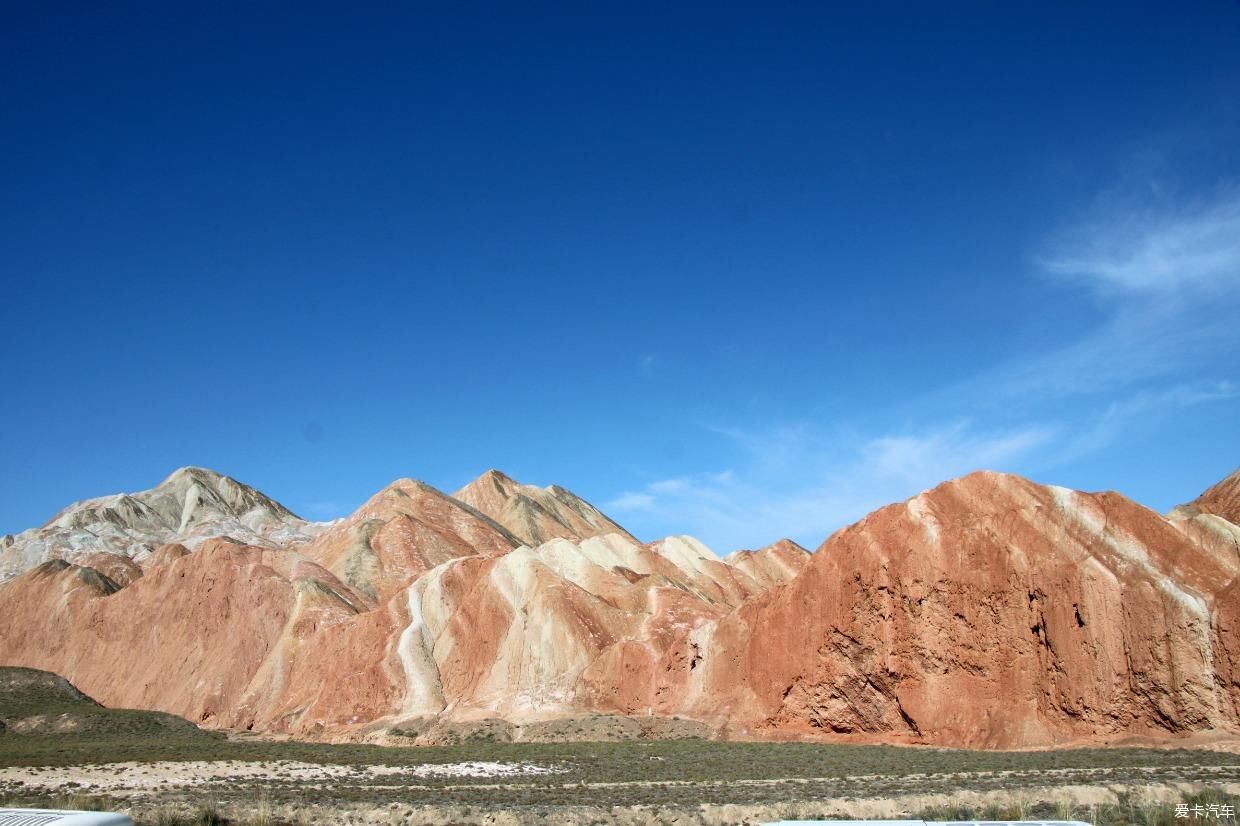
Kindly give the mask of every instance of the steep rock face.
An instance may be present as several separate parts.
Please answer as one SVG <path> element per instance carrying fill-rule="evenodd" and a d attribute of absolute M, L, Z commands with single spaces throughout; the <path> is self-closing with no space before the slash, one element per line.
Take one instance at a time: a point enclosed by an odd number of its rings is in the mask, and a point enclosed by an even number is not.
<path fill-rule="evenodd" d="M 619 534 L 629 539 L 634 539 L 628 532 L 592 505 L 564 488 L 554 485 L 544 488 L 518 483 L 497 470 L 489 470 L 471 483 L 453 494 L 454 498 L 466 503 L 501 524 L 527 546 L 534 547 L 555 538 L 579 540 L 611 533 Z"/>
<path fill-rule="evenodd" d="M 1189 518 L 1202 514 L 1208 514 L 1220 517 L 1235 525 L 1240 525 L 1240 468 L 1229 476 L 1204 492 L 1192 502 L 1177 507 L 1170 514 L 1171 518 Z"/>
<path fill-rule="evenodd" d="M 91 554 L 105 552 L 139 560 L 160 544 L 177 541 L 191 547 L 213 536 L 228 536 L 245 543 L 269 547 L 291 547 L 309 540 L 320 528 L 297 517 L 279 503 L 237 480 L 203 468 L 181 467 L 153 489 L 132 494 L 118 494 L 73 503 L 43 526 L 5 537 L 0 544 L 0 581 L 51 559 L 78 561 Z"/>
<path fill-rule="evenodd" d="M 940 486 L 904 503 L 883 508 L 826 540 L 800 577 L 747 603 L 719 624 L 715 657 L 707 659 L 709 701 L 694 709 L 702 717 L 728 720 L 735 729 L 784 736 L 831 734 L 878 740 L 992 748 L 1043 745 L 1137 733 L 1161 735 L 1237 726 L 1237 576 L 1240 564 L 1233 547 L 1206 531 L 1189 532 L 1116 494 L 1084 494 L 995 473 L 978 473 Z"/>
<path fill-rule="evenodd" d="M 452 558 L 475 555 L 491 556 L 506 553 L 522 542 L 500 525 L 467 504 L 447 496 L 433 487 L 411 479 L 400 479 L 384 488 L 348 518 L 333 525 L 324 533 L 301 549 L 303 554 L 321 564 L 372 601 L 382 602 L 426 571 Z"/>

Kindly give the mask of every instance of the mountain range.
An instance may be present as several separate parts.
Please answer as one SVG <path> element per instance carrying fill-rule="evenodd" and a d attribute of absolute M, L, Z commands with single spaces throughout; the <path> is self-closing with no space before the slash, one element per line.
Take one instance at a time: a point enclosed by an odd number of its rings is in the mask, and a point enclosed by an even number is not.
<path fill-rule="evenodd" d="M 151 490 L 76 502 L 45 525 L 0 539 L 0 664 L 54 671 L 106 705 L 173 712 L 203 726 L 326 739 L 384 739 L 399 731 L 426 743 L 475 726 L 515 737 L 557 721 L 600 719 L 691 722 L 718 737 L 837 740 L 1002 748 L 1240 736 L 1240 471 L 1164 517 L 1115 493 L 1085 493 L 992 472 L 973 473 L 879 510 L 831 535 L 813 554 L 789 540 L 720 557 L 690 536 L 642 542 L 588 502 L 560 486 L 535 487 L 490 470 L 451 496 L 410 478 L 388 484 L 346 519 L 313 524 L 239 481 L 201 468 L 181 468 Z"/>

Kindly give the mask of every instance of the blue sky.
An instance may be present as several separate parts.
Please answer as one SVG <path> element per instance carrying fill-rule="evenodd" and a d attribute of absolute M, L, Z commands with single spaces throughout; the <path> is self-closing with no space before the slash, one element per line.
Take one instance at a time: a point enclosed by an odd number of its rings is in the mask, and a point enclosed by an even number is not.
<path fill-rule="evenodd" d="M 872 508 L 982 466 L 1085 489 L 1116 489 L 1162 511 L 1240 466 L 1240 3 L 1204 0 L 1186 3 L 616 4 L 215 4 L 195 10 L 155 3 L 9 5 L 0 28 L 0 79 L 6 91 L 0 133 L 0 388 L 0 532 L 35 526 L 73 499 L 152 486 L 178 465 L 207 465 L 259 487 L 310 519 L 344 515 L 391 479 L 411 475 L 450 491 L 491 466 L 534 484 L 563 483 L 598 504 L 643 538 L 692 532 L 721 552 L 790 536 L 810 546 Z"/>

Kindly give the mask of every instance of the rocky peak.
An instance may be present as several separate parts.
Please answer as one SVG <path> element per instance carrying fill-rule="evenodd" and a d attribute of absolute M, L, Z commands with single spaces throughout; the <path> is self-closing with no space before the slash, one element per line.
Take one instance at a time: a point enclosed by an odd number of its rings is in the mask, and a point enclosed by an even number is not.
<path fill-rule="evenodd" d="M 454 497 L 493 519 L 517 536 L 524 544 L 533 547 L 557 538 L 577 541 L 591 537 L 615 533 L 634 539 L 625 529 L 588 502 L 561 486 L 553 485 L 543 488 L 518 482 L 500 471 L 492 469 L 487 471 L 472 482 L 454 493 Z"/>
<path fill-rule="evenodd" d="M 203 467 L 183 467 L 170 474 L 154 488 L 134 493 L 120 493 L 74 502 L 41 527 L 18 533 L 0 544 L 0 579 L 5 579 L 50 559 L 63 558 L 75 561 L 102 551 L 130 558 L 141 557 L 163 543 L 176 542 L 191 547 L 211 536 L 229 536 L 250 544 L 267 547 L 303 544 L 320 531 L 318 527 L 305 522 L 275 500 L 236 479 Z"/>

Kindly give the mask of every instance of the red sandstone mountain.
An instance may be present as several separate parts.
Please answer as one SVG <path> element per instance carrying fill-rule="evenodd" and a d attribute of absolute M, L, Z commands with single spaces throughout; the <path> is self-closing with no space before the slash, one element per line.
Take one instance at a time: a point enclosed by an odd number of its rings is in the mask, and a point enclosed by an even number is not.
<path fill-rule="evenodd" d="M 56 560 L 0 586 L 0 662 L 39 663 L 43 668 L 65 674 L 109 704 L 174 710 L 187 718 L 218 726 L 312 733 L 325 726 L 337 731 L 439 714 L 462 720 L 501 715 L 521 720 L 594 711 L 648 712 L 653 705 L 679 706 L 692 699 L 698 680 L 692 674 L 705 652 L 697 635 L 704 621 L 718 620 L 761 586 L 732 571 L 698 544 L 678 537 L 649 547 L 615 534 L 574 543 L 558 539 L 533 548 L 453 556 L 377 602 L 295 551 L 257 549 L 212 539 L 194 552 L 155 567 L 123 589 L 94 570 Z M 445 496 L 425 490 L 423 508 L 392 518 L 398 522 L 440 512 Z M 39 628 L 21 630 L 19 617 L 43 616 Z M 140 665 L 117 669 L 142 651 Z M 466 530 L 479 525 L 463 518 Z"/>
<path fill-rule="evenodd" d="M 213 538 L 192 551 L 170 544 L 144 556 L 140 572 L 113 558 L 90 558 L 100 569 L 52 561 L 0 586 L 0 662 L 59 672 L 105 704 L 166 710 L 212 726 L 349 737 L 429 718 L 465 721 L 499 716 L 518 722 L 597 712 L 690 717 L 740 737 L 821 737 L 999 747 L 1236 729 L 1240 693 L 1240 529 L 1214 514 L 1160 516 L 1115 494 L 1084 494 L 997 474 L 974 474 L 878 511 L 830 537 L 812 557 L 790 541 L 720 559 L 690 537 L 673 537 L 644 546 L 622 531 L 585 535 L 613 524 L 567 503 L 583 501 L 560 489 L 530 488 L 491 472 L 461 492 L 475 506 L 408 479 L 392 483 L 349 518 L 297 548 L 259 548 Z"/>
<path fill-rule="evenodd" d="M 898 742 L 923 742 L 980 747 L 1010 747 L 1236 728 L 1240 687 L 1240 560 L 1233 543 L 1190 522 L 1169 521 L 1115 493 L 1086 494 L 999 474 L 976 473 L 878 511 L 827 539 L 798 578 L 743 605 L 715 628 L 703 704 L 688 712 L 717 717 L 757 735 L 841 734 Z"/>

